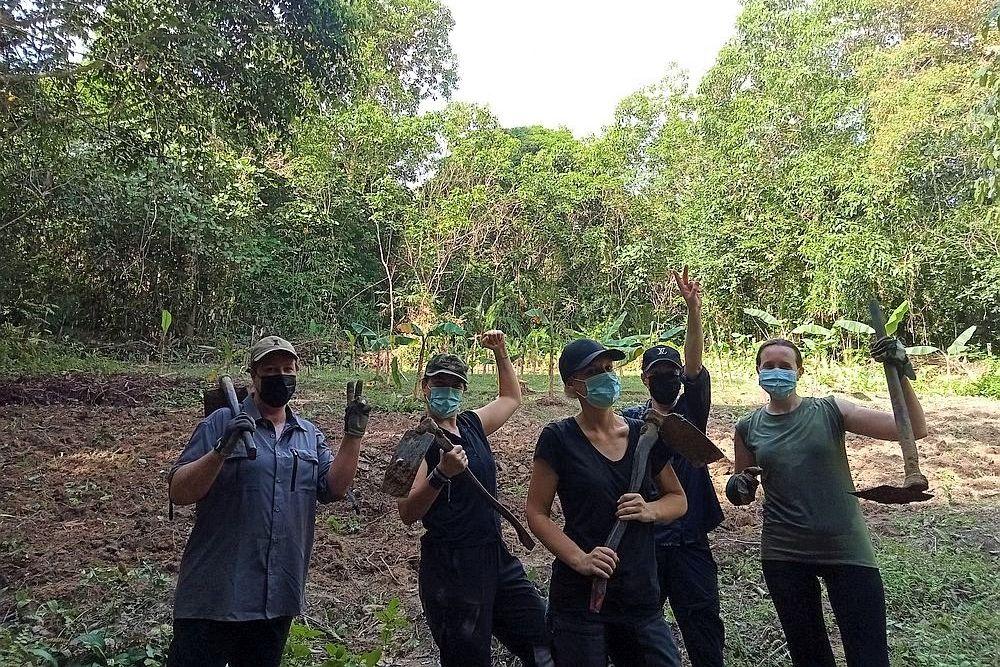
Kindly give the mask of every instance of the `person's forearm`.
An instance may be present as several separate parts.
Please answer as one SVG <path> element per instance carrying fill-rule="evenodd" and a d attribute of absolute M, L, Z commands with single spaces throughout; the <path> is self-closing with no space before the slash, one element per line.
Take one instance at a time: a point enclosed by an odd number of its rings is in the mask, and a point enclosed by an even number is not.
<path fill-rule="evenodd" d="M 700 373 L 703 366 L 704 336 L 700 308 L 689 308 L 687 316 L 687 327 L 684 346 L 685 356 L 684 362 L 685 374 L 688 378 L 695 378 Z"/>
<path fill-rule="evenodd" d="M 417 482 L 406 497 L 397 501 L 400 517 L 404 524 L 410 525 L 423 518 L 443 489 L 439 490 L 431 486 L 425 477 Z"/>
<path fill-rule="evenodd" d="M 530 530 L 549 551 L 559 560 L 575 570 L 580 561 L 586 557 L 586 553 L 548 516 L 528 513 L 527 518 Z"/>
<path fill-rule="evenodd" d="M 652 503 L 647 503 L 647 506 L 653 511 L 655 523 L 667 523 L 675 520 L 683 516 L 687 511 L 687 501 L 685 493 L 670 493 L 662 496 Z"/>
<path fill-rule="evenodd" d="M 906 405 L 915 439 L 921 439 L 927 436 L 928 432 L 924 412 L 919 400 L 908 378 L 901 373 L 899 373 L 900 380 L 902 385 Z"/>
<path fill-rule="evenodd" d="M 225 459 L 213 450 L 196 460 L 181 466 L 172 475 L 169 487 L 169 499 L 176 505 L 188 505 L 199 502 L 207 495 L 218 474 L 221 469 Z"/>
<path fill-rule="evenodd" d="M 344 498 L 352 483 L 356 473 L 361 445 L 361 437 L 345 435 L 339 449 L 334 457 L 327 475 L 327 485 L 331 494 L 335 499 L 339 500 Z"/>
<path fill-rule="evenodd" d="M 494 351 L 495 359 L 495 364 L 497 369 L 499 381 L 499 396 L 514 399 L 519 403 L 522 399 L 520 383 L 513 365 L 505 348 Z"/>

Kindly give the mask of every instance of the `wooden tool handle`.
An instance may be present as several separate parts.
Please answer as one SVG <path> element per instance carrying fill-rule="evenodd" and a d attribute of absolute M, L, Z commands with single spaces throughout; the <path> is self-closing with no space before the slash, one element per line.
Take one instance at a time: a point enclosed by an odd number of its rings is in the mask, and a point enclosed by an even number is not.
<path fill-rule="evenodd" d="M 918 455 L 915 440 L 901 381 L 897 367 L 890 362 L 883 363 L 893 413 L 899 436 L 899 441 L 904 463 L 904 487 L 920 487 L 925 491 L 928 487 L 928 482 L 919 469 Z M 872 326 L 875 331 L 877 338 L 881 339 L 887 335 L 882 310 L 876 300 L 871 300 L 869 304 Z"/>
<path fill-rule="evenodd" d="M 219 377 L 219 387 L 226 399 L 228 405 L 234 416 L 239 415 L 242 411 L 237 399 L 235 388 L 231 378 L 227 375 L 223 375 Z M 247 432 L 242 432 L 242 438 L 247 458 L 250 460 L 255 460 L 257 455 L 257 450 L 253 440 L 253 435 Z"/>
<path fill-rule="evenodd" d="M 466 467 L 458 476 L 470 480 L 477 491 L 514 529 L 521 544 L 529 551 L 533 550 L 535 543 L 529 532 L 520 522 L 513 513 L 496 498 L 484 487 L 476 476 Z M 426 430 L 434 435 L 436 444 L 444 453 L 452 450 L 454 446 L 436 423 L 429 420 L 425 422 Z"/>
<path fill-rule="evenodd" d="M 633 493 L 640 492 L 650 451 L 659 439 L 659 430 L 656 423 L 647 421 L 643 428 L 637 445 L 631 473 L 630 483 L 627 493 Z M 608 580 L 600 577 L 593 577 L 589 611 L 595 613 L 600 612 L 606 595 Z M 608 548 L 617 551 L 627 527 L 627 522 L 617 519 L 605 544 Z"/>

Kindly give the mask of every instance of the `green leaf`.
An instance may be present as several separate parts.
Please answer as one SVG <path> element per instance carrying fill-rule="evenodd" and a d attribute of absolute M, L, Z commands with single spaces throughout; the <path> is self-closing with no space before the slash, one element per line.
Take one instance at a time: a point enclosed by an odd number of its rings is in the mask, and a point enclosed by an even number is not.
<path fill-rule="evenodd" d="M 400 331 L 407 334 L 411 334 L 419 337 L 423 337 L 424 333 L 420 327 L 415 323 L 410 322 L 402 324 L 398 327 Z"/>
<path fill-rule="evenodd" d="M 685 326 L 675 326 L 661 332 L 658 337 L 658 341 L 664 342 L 670 340 L 679 333 L 685 330 Z"/>
<path fill-rule="evenodd" d="M 770 326 L 781 326 L 782 321 L 763 310 L 752 308 L 742 308 L 743 312 L 761 321 Z"/>
<path fill-rule="evenodd" d="M 834 326 L 842 329 L 850 333 L 858 335 L 874 335 L 875 331 L 872 327 L 865 323 L 852 320 L 840 319 L 835 322 Z"/>
<path fill-rule="evenodd" d="M 419 341 L 420 339 L 415 337 L 402 335 L 397 335 L 392 336 L 393 344 L 397 346 L 406 346 L 411 345 Z"/>
<path fill-rule="evenodd" d="M 165 337 L 169 330 L 172 323 L 172 315 L 168 310 L 164 309 L 161 312 L 161 331 Z"/>
<path fill-rule="evenodd" d="M 833 330 L 817 325 L 809 323 L 800 325 L 791 331 L 792 334 L 803 335 L 805 334 L 817 336 L 828 337 L 834 334 Z"/>
<path fill-rule="evenodd" d="M 364 338 L 373 338 L 377 336 L 377 334 L 366 326 L 356 322 L 349 325 L 350 329 L 359 337 Z"/>
<path fill-rule="evenodd" d="M 394 386 L 397 392 L 402 392 L 404 383 L 406 382 L 406 378 L 401 371 L 399 365 L 399 360 L 393 357 L 391 367 L 391 378 Z"/>
<path fill-rule="evenodd" d="M 924 356 L 936 353 L 941 351 L 937 347 L 929 346 L 914 346 L 912 347 L 906 347 L 906 353 L 910 356 Z"/>
<path fill-rule="evenodd" d="M 891 336 L 895 335 L 899 325 L 909 310 L 909 302 L 903 301 L 892 313 L 885 325 L 887 335 Z"/>
<path fill-rule="evenodd" d="M 46 663 L 52 667 L 58 667 L 58 663 L 53 654 L 44 648 L 35 647 L 28 650 L 30 654 L 43 659 Z"/>
<path fill-rule="evenodd" d="M 960 334 L 947 349 L 947 354 L 953 356 L 962 354 L 965 350 L 968 342 L 976 331 L 977 326 L 973 325 Z"/>
<path fill-rule="evenodd" d="M 546 325 L 549 323 L 545 314 L 540 308 L 533 308 L 524 312 L 524 316 L 530 318 L 535 326 Z"/>
<path fill-rule="evenodd" d="M 428 336 L 454 336 L 465 335 L 465 329 L 456 323 L 452 322 L 441 322 L 432 329 L 428 334 Z"/>

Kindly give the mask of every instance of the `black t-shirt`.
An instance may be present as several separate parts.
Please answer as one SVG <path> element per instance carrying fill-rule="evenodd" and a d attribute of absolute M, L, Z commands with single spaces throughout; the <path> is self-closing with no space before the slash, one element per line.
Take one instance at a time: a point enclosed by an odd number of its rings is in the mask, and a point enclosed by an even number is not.
<path fill-rule="evenodd" d="M 626 453 L 620 461 L 611 462 L 591 444 L 573 417 L 546 424 L 537 442 L 534 458 L 544 460 L 558 476 L 557 492 L 565 519 L 564 532 L 585 552 L 604 544 L 615 522 L 618 500 L 627 490 L 642 422 L 627 419 L 630 430 Z M 629 522 L 618 550 L 620 562 L 609 583 L 601 618 L 644 617 L 659 610 L 659 593 L 654 542 L 654 527 L 652 523 Z M 550 608 L 559 611 L 588 614 L 592 581 L 556 559 L 553 566 L 549 597 Z M 641 492 L 644 498 L 651 499 L 655 490 L 654 479 L 666 464 L 669 453 L 660 441 L 651 451 Z"/>
<path fill-rule="evenodd" d="M 498 541 L 501 537 L 498 514 L 476 490 L 471 480 L 463 476 L 454 478 L 450 484 L 445 486 L 422 519 L 426 532 L 422 538 L 436 543 L 457 546 L 476 546 Z M 467 411 L 460 414 L 456 419 L 460 437 L 445 431 L 451 441 L 462 446 L 467 453 L 469 469 L 487 490 L 497 496 L 496 464 L 480 419 L 474 411 Z M 429 471 L 437 465 L 441 456 L 441 450 L 435 446 L 429 448 L 425 458 Z"/>

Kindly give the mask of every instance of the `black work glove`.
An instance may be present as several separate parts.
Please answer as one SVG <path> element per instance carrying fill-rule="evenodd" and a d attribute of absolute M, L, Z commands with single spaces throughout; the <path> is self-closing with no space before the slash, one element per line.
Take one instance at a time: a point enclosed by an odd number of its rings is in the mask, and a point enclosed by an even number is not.
<path fill-rule="evenodd" d="M 228 457 L 232 453 L 236 446 L 241 440 L 243 433 L 253 433 L 256 428 L 255 421 L 248 414 L 241 412 L 227 422 L 224 428 L 222 436 L 215 447 L 215 451 L 224 457 Z"/>
<path fill-rule="evenodd" d="M 363 384 L 359 379 L 347 383 L 347 402 L 345 412 L 345 434 L 352 437 L 361 437 L 366 433 L 371 407 L 362 396 Z"/>
<path fill-rule="evenodd" d="M 727 483 L 725 491 L 727 498 L 734 505 L 740 506 L 750 504 L 755 499 L 756 493 L 759 483 L 757 477 L 762 471 L 760 467 L 752 466 L 747 468 L 742 471 L 731 476 Z"/>
<path fill-rule="evenodd" d="M 883 363 L 889 363 L 895 366 L 900 374 L 905 376 L 912 380 L 916 379 L 915 372 L 909 359 L 904 346 L 896 337 L 886 336 L 876 341 L 871 348 L 871 355 L 874 360 Z"/>

